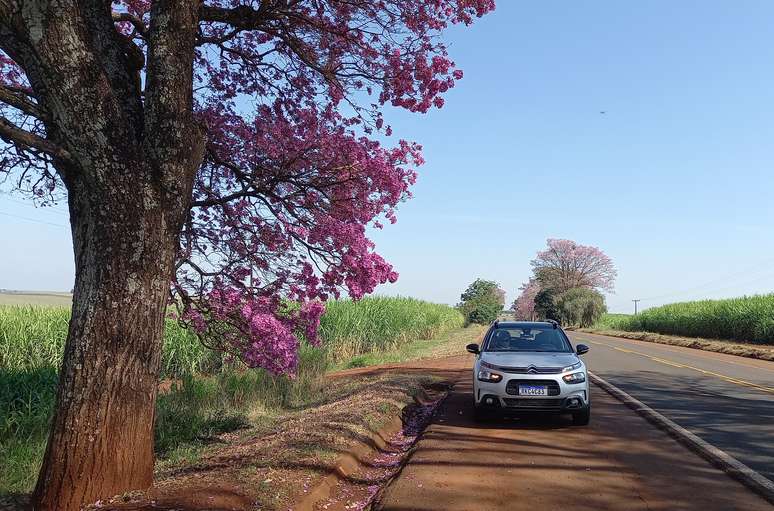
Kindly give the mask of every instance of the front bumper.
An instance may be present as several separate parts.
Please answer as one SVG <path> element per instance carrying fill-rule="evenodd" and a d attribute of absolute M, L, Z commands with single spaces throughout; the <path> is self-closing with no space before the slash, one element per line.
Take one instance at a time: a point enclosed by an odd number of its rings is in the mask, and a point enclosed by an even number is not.
<path fill-rule="evenodd" d="M 556 375 L 509 375 L 502 381 L 497 383 L 485 382 L 474 380 L 475 403 L 477 407 L 496 409 L 500 409 L 504 411 L 545 412 L 554 412 L 565 413 L 578 412 L 588 408 L 590 404 L 588 381 L 578 384 L 568 384 L 562 380 L 562 374 Z M 518 394 L 518 383 L 546 384 L 549 389 L 549 396 L 526 396 Z"/>

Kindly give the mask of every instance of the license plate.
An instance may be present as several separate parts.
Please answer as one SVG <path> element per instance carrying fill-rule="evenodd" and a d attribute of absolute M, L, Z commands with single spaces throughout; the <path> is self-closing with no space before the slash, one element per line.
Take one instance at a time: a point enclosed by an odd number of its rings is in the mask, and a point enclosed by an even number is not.
<path fill-rule="evenodd" d="M 526 385 L 522 384 L 519 387 L 519 395 L 536 396 L 548 396 L 548 390 L 547 386 Z"/>

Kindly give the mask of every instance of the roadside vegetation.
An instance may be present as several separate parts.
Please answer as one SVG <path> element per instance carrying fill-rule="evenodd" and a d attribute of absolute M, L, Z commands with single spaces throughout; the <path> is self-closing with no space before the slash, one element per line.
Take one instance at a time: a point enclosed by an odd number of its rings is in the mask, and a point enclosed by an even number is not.
<path fill-rule="evenodd" d="M 676 303 L 648 309 L 637 315 L 606 315 L 595 326 L 601 328 L 634 332 L 650 332 L 671 335 L 740 341 L 762 344 L 774 345 L 774 294 L 770 294 L 718 300 L 706 300 Z"/>
<path fill-rule="evenodd" d="M 469 285 L 467 289 L 461 294 L 461 301 L 456 307 L 464 316 L 466 324 L 474 324 L 487 325 L 493 322 L 498 316 L 503 309 L 505 297 L 505 291 L 501 289 L 497 282 L 481 279 L 479 278 Z"/>
<path fill-rule="evenodd" d="M 249 429 L 254 432 L 271 427 L 281 415 L 327 400 L 321 381 L 327 371 L 338 368 L 363 366 L 386 361 L 400 361 L 440 352 L 448 344 L 463 346 L 471 331 L 459 332 L 465 319 L 454 308 L 409 298 L 368 297 L 356 302 L 345 300 L 329 302 L 321 321 L 322 347 L 301 346 L 298 372 L 294 377 L 273 375 L 262 369 L 250 369 L 204 347 L 193 333 L 173 321 L 168 321 L 165 330 L 161 390 L 156 409 L 155 447 L 162 468 L 196 460 L 202 449 L 224 434 Z M 30 491 L 40 467 L 53 409 L 58 377 L 57 373 L 67 332 L 69 310 L 64 308 L 29 306 L 0 306 L 0 494 Z"/>
<path fill-rule="evenodd" d="M 679 346 L 759 359 L 763 360 L 774 361 L 774 344 L 750 343 L 752 342 L 676 335 L 669 335 L 646 331 L 633 331 L 621 330 L 622 322 L 629 316 L 624 314 L 607 314 L 591 327 L 579 329 L 584 332 L 613 336 L 655 343 Z"/>
<path fill-rule="evenodd" d="M 611 259 L 598 248 L 579 244 L 571 240 L 555 239 L 547 239 L 547 250 L 540 251 L 531 262 L 533 276 L 519 288 L 519 295 L 512 305 L 515 317 L 522 320 L 549 319 L 555 320 L 567 326 L 589 327 L 599 320 L 607 310 L 602 290 L 612 291 L 617 273 Z"/>

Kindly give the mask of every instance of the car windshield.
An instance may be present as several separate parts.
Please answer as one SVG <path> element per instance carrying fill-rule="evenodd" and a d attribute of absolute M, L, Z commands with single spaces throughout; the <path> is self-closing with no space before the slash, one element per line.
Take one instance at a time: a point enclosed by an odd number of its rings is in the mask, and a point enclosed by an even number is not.
<path fill-rule="evenodd" d="M 559 329 L 555 329 L 551 327 L 531 327 L 522 326 L 518 327 L 498 327 L 491 332 L 484 351 L 499 352 L 572 352 L 571 346 Z"/>

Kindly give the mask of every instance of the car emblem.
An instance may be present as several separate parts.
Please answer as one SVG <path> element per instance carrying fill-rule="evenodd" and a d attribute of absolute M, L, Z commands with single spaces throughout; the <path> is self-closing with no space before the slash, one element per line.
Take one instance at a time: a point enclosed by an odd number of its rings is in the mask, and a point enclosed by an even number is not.
<path fill-rule="evenodd" d="M 529 365 L 527 371 L 529 373 L 534 374 L 538 372 L 537 368 L 533 365 Z"/>

